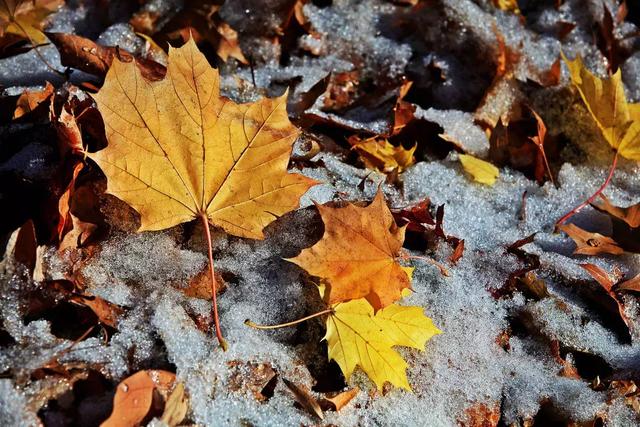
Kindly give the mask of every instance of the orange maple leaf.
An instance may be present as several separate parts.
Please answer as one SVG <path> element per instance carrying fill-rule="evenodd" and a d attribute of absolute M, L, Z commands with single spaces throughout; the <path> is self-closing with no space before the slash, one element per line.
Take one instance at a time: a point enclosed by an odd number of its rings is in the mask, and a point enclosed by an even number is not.
<path fill-rule="evenodd" d="M 352 204 L 339 208 L 317 205 L 325 227 L 323 238 L 311 248 L 305 249 L 296 257 L 288 260 L 300 266 L 312 275 L 320 277 L 326 281 L 329 304 L 365 297 L 376 311 L 401 298 L 402 289 L 411 288 L 411 274 L 414 268 L 401 266 L 397 261 L 404 240 L 405 228 L 397 226 L 380 190 L 371 204 L 366 207 L 357 207 Z"/>

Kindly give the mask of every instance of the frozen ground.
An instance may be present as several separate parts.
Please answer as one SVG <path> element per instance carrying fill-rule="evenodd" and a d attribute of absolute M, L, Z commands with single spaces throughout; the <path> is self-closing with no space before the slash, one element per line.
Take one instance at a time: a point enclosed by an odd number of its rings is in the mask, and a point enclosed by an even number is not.
<path fill-rule="evenodd" d="M 326 412 L 322 422 L 295 405 L 282 377 L 321 391 L 333 390 L 342 379 L 326 360 L 323 325 L 315 320 L 289 329 L 266 332 L 245 327 L 244 319 L 270 324 L 288 321 L 316 312 L 322 305 L 314 287 L 298 267 L 285 261 L 320 238 L 323 228 L 311 202 L 371 200 L 385 176 L 349 165 L 346 153 L 320 153 L 300 171 L 323 182 L 304 197 L 302 207 L 269 225 L 265 241 L 253 241 L 215 234 L 214 259 L 228 286 L 219 298 L 222 328 L 230 349 L 222 353 L 211 332 L 203 329 L 196 319 L 210 319 L 210 302 L 185 296 L 179 289 L 206 266 L 205 250 L 199 227 L 178 227 L 164 232 L 136 234 L 112 216 L 113 230 L 80 272 L 90 292 L 126 308 L 108 344 L 99 336 L 89 337 L 60 358 L 61 362 L 83 364 L 114 383 L 142 368 L 174 369 L 190 395 L 190 420 L 205 426 L 239 425 L 442 426 L 471 425 L 474 412 L 483 408 L 503 414 L 502 425 L 549 422 L 540 413 L 551 413 L 553 421 L 586 423 L 600 416 L 611 426 L 638 426 L 638 416 L 621 398 L 591 385 L 597 376 L 614 373 L 624 379 L 639 379 L 640 343 L 637 331 L 625 335 L 604 316 L 596 299 L 606 297 L 578 264 L 588 261 L 610 269 L 618 265 L 628 277 L 640 273 L 639 255 L 585 257 L 572 255 L 574 245 L 567 236 L 553 233 L 553 222 L 593 192 L 604 180 L 611 157 L 580 104 L 572 104 L 561 87 L 538 91 L 531 99 L 553 133 L 567 137 L 555 188 L 549 181 L 542 186 L 518 172 L 505 167 L 493 188 L 472 182 L 462 170 L 453 151 L 443 159 L 426 153 L 400 177 L 400 185 L 382 185 L 391 207 L 401 207 L 429 198 L 434 205 L 445 204 L 444 228 L 447 233 L 465 240 L 465 253 L 446 278 L 432 265 L 414 261 L 413 294 L 402 303 L 421 306 L 443 332 L 428 342 L 425 353 L 403 348 L 413 393 L 391 388 L 378 393 L 363 373 L 357 373 L 346 387 L 358 386 L 362 391 L 341 412 Z M 514 16 L 489 11 L 488 1 L 442 0 L 437 9 L 457 28 L 464 26 L 460 39 L 452 38 L 429 58 L 420 57 L 420 43 L 438 43 L 438 37 L 425 28 L 424 40 L 388 38 L 374 30 L 381 16 L 404 11 L 388 2 L 375 1 L 373 6 L 355 1 L 340 0 L 329 8 L 305 5 L 311 23 L 324 35 L 331 55 L 320 58 L 300 57 L 284 68 L 276 60 L 254 70 L 259 88 L 276 90 L 283 76 L 304 76 L 296 90 L 304 92 L 331 70 L 345 71 L 354 64 L 345 43 L 359 55 L 368 53 L 357 65 L 372 74 L 382 67 L 390 79 L 435 57 L 449 67 L 451 87 L 433 87 L 433 105 L 421 105 L 421 118 L 438 124 L 477 155 L 486 155 L 488 143 L 484 132 L 475 126 L 455 83 L 465 79 L 464 58 L 455 56 L 466 49 L 463 37 L 491 51 L 496 36 L 490 25 L 494 22 L 513 46 L 520 44 L 530 65 L 521 69 L 525 75 L 533 68 L 547 69 L 557 57 L 561 45 L 549 28 L 554 21 L 590 22 L 601 10 L 598 2 L 567 0 L 559 10 L 544 7 L 523 30 Z M 53 335 L 50 320 L 23 320 L 28 291 L 39 290 L 39 284 L 25 278 L 23 268 L 8 261 L 0 283 L 0 324 L 13 342 L 0 348 L 0 373 L 11 372 L 10 378 L 0 379 L 0 425 L 34 425 L 46 389 L 69 390 L 71 383 L 45 384 L 46 380 L 27 381 L 31 373 L 72 341 Z M 537 232 L 523 250 L 540 256 L 541 268 L 535 271 L 547 286 L 548 296 L 535 299 L 518 291 L 496 297 L 510 275 L 524 264 L 505 250 L 511 243 Z M 28 54 L 0 61 L 0 83 L 9 86 L 43 83 L 41 64 Z M 640 202 L 640 178 L 638 165 L 624 161 L 605 194 L 616 204 L 623 205 Z M 248 387 L 234 387 L 238 374 L 251 375 L 248 362 L 271 364 L 278 376 L 273 395 L 259 402 Z M 562 49 L 569 54 L 582 53 L 592 69 L 603 72 L 602 58 L 581 23 L 563 42 Z M 61 279 L 68 273 L 69 260 L 52 248 L 45 249 L 46 279 Z M 101 395 L 83 401 L 81 424 L 103 414 L 111 395 Z M 636 99 L 640 92 L 637 53 L 622 67 L 629 92 Z M 574 220 L 606 232 L 611 226 L 607 217 L 588 208 Z M 355 115 L 343 120 L 350 128 L 382 131 L 381 120 Z M 563 366 L 551 349 L 557 344 L 564 358 L 574 359 L 583 379 L 561 376 Z M 83 21 L 82 6 L 63 11 L 68 32 Z M 492 109 L 505 110 L 519 94 L 508 90 L 496 98 Z M 123 32 L 108 28 L 99 38 L 106 44 L 124 43 Z M 64 425 L 65 420 L 46 410 L 40 414 L 49 425 Z M 451 250 L 443 244 L 430 255 L 445 264 Z M 638 300 L 627 296 L 628 315 L 638 320 Z M 228 78 L 226 92 L 247 99 L 256 94 L 241 94 Z M 467 81 L 469 93 L 483 81 Z M 34 64 L 27 73 L 22 71 L 25 64 Z"/>

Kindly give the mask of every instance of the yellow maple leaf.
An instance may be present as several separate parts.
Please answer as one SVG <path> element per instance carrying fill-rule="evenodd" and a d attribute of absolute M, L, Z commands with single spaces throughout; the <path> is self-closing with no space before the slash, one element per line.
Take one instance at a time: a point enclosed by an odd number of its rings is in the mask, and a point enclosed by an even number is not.
<path fill-rule="evenodd" d="M 386 138 L 374 137 L 363 140 L 357 137 L 350 137 L 348 140 L 352 147 L 359 155 L 366 167 L 370 169 L 376 169 L 384 173 L 388 173 L 396 170 L 400 173 L 410 166 L 415 163 L 414 154 L 417 144 L 408 150 L 401 146 L 395 146 L 389 142 Z"/>
<path fill-rule="evenodd" d="M 289 121 L 286 110 L 286 95 L 273 99 L 262 99 L 254 103 L 238 104 L 219 95 L 219 76 L 191 39 L 182 48 L 170 48 L 166 79 L 154 82 L 145 81 L 136 65 L 115 60 L 106 77 L 104 85 L 95 98 L 104 120 L 109 144 L 106 149 L 88 155 L 100 165 L 108 179 L 107 191 L 134 207 L 141 215 L 141 230 L 158 230 L 167 228 L 205 215 L 211 223 L 234 235 L 259 239 L 263 238 L 263 228 L 278 217 L 298 207 L 300 198 L 316 181 L 300 175 L 287 172 L 287 166 L 294 141 L 299 132 Z"/>
<path fill-rule="evenodd" d="M 423 308 L 401 306 L 392 304 L 374 314 L 373 308 L 366 299 L 362 298 L 332 305 L 333 311 L 327 319 L 327 331 L 324 338 L 328 343 L 328 358 L 335 360 L 348 380 L 358 365 L 381 390 L 386 380 L 396 386 L 411 390 L 406 374 L 407 364 L 398 352 L 393 349 L 394 346 L 406 346 L 423 350 L 427 340 L 441 332 L 423 312 Z"/>
<path fill-rule="evenodd" d="M 631 160 L 640 161 L 640 103 L 632 104 L 627 102 L 624 91 L 620 69 L 608 79 L 602 79 L 595 76 L 586 68 L 580 56 L 570 62 L 562 52 L 563 58 L 569 70 L 572 83 L 577 89 L 590 114 L 596 123 L 605 139 L 615 152 L 610 170 L 603 184 L 586 200 L 566 214 L 556 222 L 556 226 L 562 224 L 586 206 L 593 202 L 598 195 L 602 194 L 612 178 L 617 165 L 619 155 Z"/>
<path fill-rule="evenodd" d="M 47 39 L 41 29 L 44 19 L 58 8 L 64 2 L 61 0 L 36 0 L 32 1 L 20 0 L 0 0 L 0 37 L 4 34 L 14 34 L 28 39 L 34 45 L 45 43 Z"/>
<path fill-rule="evenodd" d="M 470 155 L 463 154 L 459 154 L 459 158 L 464 170 L 472 176 L 475 181 L 489 185 L 493 185 L 499 175 L 499 170 L 494 165 L 490 163 Z"/>
<path fill-rule="evenodd" d="M 219 95 L 219 74 L 209 64 L 192 39 L 182 47 L 169 50 L 166 78 L 158 81 L 146 81 L 134 61 L 127 63 L 115 59 L 106 76 L 104 85 L 95 98 L 105 124 L 108 146 L 100 151 L 88 154 L 100 167 L 107 177 L 107 192 L 125 201 L 141 214 L 141 230 L 160 230 L 197 218 L 202 220 L 207 239 L 216 333 L 223 350 L 227 346 L 221 335 L 217 312 L 215 278 L 209 222 L 236 236 L 260 239 L 264 237 L 263 228 L 278 217 L 298 207 L 300 197 L 317 182 L 298 174 L 287 173 L 287 168 L 293 144 L 299 133 L 288 119 L 286 108 L 286 93 L 279 98 L 258 100 L 254 103 L 238 104 Z"/>
<path fill-rule="evenodd" d="M 406 288 L 410 288 L 412 268 L 401 266 L 397 260 L 404 240 L 405 228 L 397 226 L 380 190 L 371 204 L 366 207 L 358 207 L 351 204 L 339 208 L 317 205 L 325 227 L 323 238 L 310 248 L 305 249 L 296 257 L 287 260 L 300 266 L 312 275 L 325 279 L 328 289 L 328 304 L 365 297 L 377 311 L 401 298 L 401 291 Z"/>
<path fill-rule="evenodd" d="M 494 5 L 500 9 L 506 11 L 512 12 L 516 14 L 521 14 L 521 12 L 519 8 L 517 0 L 493 0 Z"/>
<path fill-rule="evenodd" d="M 563 55 L 564 60 L 569 70 L 573 85 L 577 88 L 587 108 L 607 142 L 622 156 L 631 160 L 640 161 L 640 104 L 632 104 L 627 102 L 622 81 L 620 69 L 609 78 L 603 79 L 596 77 L 585 67 L 581 57 L 577 56 L 575 60 L 570 61 Z"/>

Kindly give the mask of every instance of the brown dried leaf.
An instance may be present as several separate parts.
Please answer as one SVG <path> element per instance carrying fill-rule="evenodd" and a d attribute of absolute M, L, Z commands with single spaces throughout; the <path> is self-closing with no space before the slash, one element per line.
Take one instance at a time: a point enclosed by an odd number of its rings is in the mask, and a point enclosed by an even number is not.
<path fill-rule="evenodd" d="M 319 404 L 317 400 L 313 397 L 305 387 L 301 385 L 297 385 L 283 377 L 283 381 L 285 384 L 293 394 L 295 399 L 309 414 L 314 415 L 321 419 L 324 419 L 324 415 L 322 409 Z"/>
<path fill-rule="evenodd" d="M 640 292 L 640 274 L 639 274 L 634 277 L 633 278 L 618 284 L 616 287 L 616 291 L 617 290 L 631 291 Z"/>
<path fill-rule="evenodd" d="M 359 387 L 355 387 L 355 388 L 329 396 L 324 397 L 320 402 L 321 405 L 324 410 L 328 410 L 339 411 L 352 401 L 357 395 L 360 391 Z"/>
<path fill-rule="evenodd" d="M 610 215 L 623 221 L 633 228 L 637 228 L 640 227 L 640 203 L 626 207 L 618 207 L 613 205 L 608 198 L 601 194 L 601 202 L 592 204 L 595 208 Z"/>
<path fill-rule="evenodd" d="M 245 392 L 249 391 L 257 401 L 264 401 L 268 399 L 277 378 L 277 374 L 270 363 L 266 362 L 245 362 L 238 360 L 233 360 L 227 363 L 231 372 L 229 377 L 228 386 L 229 390 L 233 392 Z"/>
<path fill-rule="evenodd" d="M 13 119 L 19 118 L 35 110 L 42 103 L 50 99 L 54 91 L 54 87 L 47 81 L 45 88 L 40 91 L 33 91 L 27 90 L 21 94 L 17 101 L 15 110 L 13 115 Z"/>
<path fill-rule="evenodd" d="M 163 413 L 160 420 L 172 427 L 179 425 L 184 419 L 188 410 L 189 406 L 188 400 L 185 394 L 184 383 L 178 383 L 167 399 Z"/>
<path fill-rule="evenodd" d="M 625 251 L 618 245 L 616 241 L 609 237 L 593 232 L 589 232 L 573 224 L 562 224 L 557 226 L 559 230 L 564 232 L 576 243 L 577 247 L 573 254 L 588 255 L 597 255 L 606 253 L 616 255 L 622 254 Z"/>
<path fill-rule="evenodd" d="M 187 287 L 178 289 L 181 291 L 187 296 L 201 299 L 210 300 L 212 299 L 212 293 L 210 275 L 209 267 L 208 265 L 193 277 L 189 282 Z M 217 294 L 225 291 L 227 286 L 219 272 L 215 271 L 216 285 L 216 290 Z"/>
<path fill-rule="evenodd" d="M 134 426 L 142 424 L 152 409 L 154 391 L 157 390 L 164 393 L 168 393 L 175 381 L 175 374 L 167 371 L 157 370 L 145 370 L 136 373 L 122 381 L 117 387 L 113 402 L 113 410 L 109 418 L 102 423 L 100 427 L 111 427 Z"/>
<path fill-rule="evenodd" d="M 135 61 L 145 79 L 153 81 L 161 80 L 166 75 L 166 68 L 162 65 L 154 61 L 148 59 L 135 57 L 125 50 L 115 47 L 108 47 L 102 46 L 86 38 L 72 34 L 58 33 L 47 33 L 47 37 L 52 41 L 59 51 L 62 65 L 80 70 L 100 77 L 104 77 L 112 64 L 114 58 L 118 58 L 122 61 L 127 62 Z"/>
<path fill-rule="evenodd" d="M 96 296 L 86 295 L 74 295 L 68 299 L 74 303 L 87 307 L 93 311 L 101 322 L 102 323 L 115 329 L 117 326 L 118 321 L 124 310 L 116 305 Z"/>

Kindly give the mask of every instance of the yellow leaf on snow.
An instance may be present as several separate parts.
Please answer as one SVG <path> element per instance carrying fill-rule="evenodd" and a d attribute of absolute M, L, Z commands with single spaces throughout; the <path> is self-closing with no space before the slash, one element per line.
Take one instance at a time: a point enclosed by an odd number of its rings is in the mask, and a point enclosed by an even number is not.
<path fill-rule="evenodd" d="M 141 214 L 141 230 L 160 230 L 206 215 L 210 222 L 233 235 L 259 239 L 263 238 L 263 228 L 278 217 L 298 207 L 300 197 L 317 182 L 304 176 L 286 172 L 293 143 L 299 132 L 289 121 L 286 109 L 286 95 L 273 99 L 261 99 L 254 103 L 238 104 L 219 95 L 219 74 L 209 64 L 192 39 L 182 47 L 169 49 L 167 73 L 163 80 L 151 82 L 145 80 L 134 62 L 126 63 L 115 60 L 106 77 L 104 85 L 95 98 L 104 120 L 109 143 L 106 149 L 88 154 L 108 176 L 107 192 L 125 201 Z"/>
<path fill-rule="evenodd" d="M 348 380 L 358 365 L 380 389 L 386 381 L 396 386 L 411 390 L 406 373 L 407 363 L 393 347 L 401 345 L 423 350 L 427 340 L 441 332 L 423 312 L 423 308 L 391 305 L 379 311 L 374 315 L 373 307 L 364 298 L 332 305 L 334 312 L 327 318 L 327 331 L 325 337 L 328 343 L 328 358 L 335 360 Z"/>
<path fill-rule="evenodd" d="M 405 228 L 397 226 L 384 200 L 382 193 L 379 191 L 371 204 L 366 207 L 358 207 L 351 204 L 340 208 L 317 205 L 325 227 L 323 238 L 312 247 L 304 250 L 296 257 L 288 260 L 302 267 L 309 273 L 325 280 L 328 288 L 328 303 L 332 304 L 353 299 L 366 298 L 377 311 L 401 298 L 401 290 L 411 287 L 411 278 L 412 268 L 401 266 L 397 261 L 404 238 Z"/>
<path fill-rule="evenodd" d="M 607 142 L 624 157 L 633 160 L 640 161 L 640 104 L 631 104 L 627 102 L 624 91 L 620 69 L 608 79 L 601 79 L 593 75 L 585 66 L 580 56 L 571 62 L 563 55 L 564 60 L 569 70 L 572 82 L 580 94 L 589 112 L 596 122 Z"/>
<path fill-rule="evenodd" d="M 506 11 L 512 12 L 516 14 L 520 14 L 521 12 L 519 8 L 517 0 L 494 0 L 494 5 L 500 9 Z"/>
<path fill-rule="evenodd" d="M 499 169 L 490 163 L 470 155 L 463 154 L 459 154 L 459 158 L 464 170 L 472 176 L 475 181 L 489 185 L 493 185 L 499 175 Z"/>
<path fill-rule="evenodd" d="M 36 0 L 32 1 L 22 0 L 0 0 L 0 38 L 5 34 L 13 34 L 27 38 L 35 45 L 45 43 L 47 40 L 44 34 L 41 30 L 42 24 L 45 18 L 63 4 L 63 0 Z"/>
<path fill-rule="evenodd" d="M 393 146 L 386 138 L 374 137 L 362 140 L 356 136 L 352 136 L 348 140 L 352 147 L 359 155 L 366 167 L 370 169 L 376 169 L 384 173 L 388 173 L 394 170 L 401 172 L 410 166 L 415 163 L 414 154 L 417 144 L 408 150 L 401 146 Z"/>

